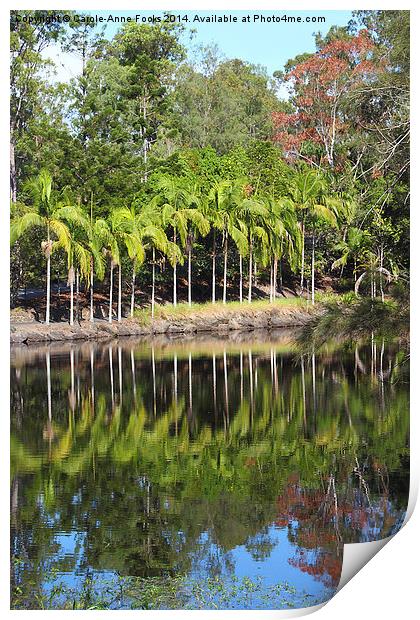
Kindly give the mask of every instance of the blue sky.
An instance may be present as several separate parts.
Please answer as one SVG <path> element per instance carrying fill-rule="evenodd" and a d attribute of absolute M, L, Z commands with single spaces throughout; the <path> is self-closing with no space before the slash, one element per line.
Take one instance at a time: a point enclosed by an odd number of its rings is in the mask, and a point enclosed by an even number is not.
<path fill-rule="evenodd" d="M 325 34 L 333 25 L 346 25 L 351 18 L 351 11 L 256 11 L 198 11 L 178 11 L 181 16 L 187 15 L 189 19 L 188 28 L 195 28 L 197 32 L 191 42 L 186 35 L 184 42 L 190 51 L 199 44 L 207 44 L 216 43 L 227 58 L 240 58 L 266 67 L 270 75 L 276 70 L 281 69 L 288 60 L 300 53 L 315 51 L 313 32 L 320 31 Z M 50 56 L 59 66 L 57 78 L 61 80 L 67 80 L 78 73 L 80 66 L 76 57 L 65 54 L 52 52 Z M 278 23 L 269 23 L 253 22 L 254 14 L 269 17 L 273 15 L 280 17 L 285 14 L 289 17 L 326 17 L 325 23 L 287 23 L 283 21 Z M 192 23 L 195 14 L 202 16 L 211 15 L 234 15 L 239 18 L 237 23 Z M 139 11 L 101 11 L 88 13 L 106 17 L 111 14 L 117 16 L 130 16 L 134 18 L 136 14 L 146 17 L 163 16 L 164 11 Z M 105 35 L 110 39 L 122 25 L 108 22 Z M 241 23 L 242 16 L 250 15 L 250 23 Z M 179 13 L 172 9 L 172 13 Z"/>

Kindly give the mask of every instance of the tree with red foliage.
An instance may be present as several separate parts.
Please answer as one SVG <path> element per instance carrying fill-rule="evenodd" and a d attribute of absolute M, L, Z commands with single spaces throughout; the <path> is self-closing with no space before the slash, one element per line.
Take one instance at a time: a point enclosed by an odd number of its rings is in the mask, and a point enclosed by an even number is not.
<path fill-rule="evenodd" d="M 275 129 L 274 139 L 283 149 L 287 157 L 302 157 L 314 162 L 314 156 L 304 157 L 305 144 L 311 143 L 315 148 L 321 163 L 326 162 L 332 168 L 336 165 L 337 145 L 341 136 L 345 134 L 351 121 L 347 114 L 347 104 L 352 93 L 371 82 L 381 69 L 380 63 L 373 61 L 374 43 L 365 29 L 354 36 L 343 36 L 330 40 L 314 54 L 307 57 L 286 69 L 283 79 L 291 85 L 293 102 L 295 109 L 294 113 L 273 112 L 272 116 Z"/>

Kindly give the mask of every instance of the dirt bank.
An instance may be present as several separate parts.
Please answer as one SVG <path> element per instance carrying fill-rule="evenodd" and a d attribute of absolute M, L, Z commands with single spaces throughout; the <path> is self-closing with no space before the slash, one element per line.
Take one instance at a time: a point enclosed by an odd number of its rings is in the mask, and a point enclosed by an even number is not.
<path fill-rule="evenodd" d="M 311 315 L 311 307 L 276 307 L 272 306 L 262 310 L 258 310 L 251 307 L 233 311 L 226 309 L 203 313 L 199 311 L 173 317 L 159 318 L 149 322 L 145 325 L 134 319 L 125 319 L 120 323 L 115 321 L 111 324 L 103 320 L 97 320 L 93 323 L 82 321 L 80 325 L 71 326 L 66 323 L 52 323 L 48 325 L 35 322 L 25 323 L 11 322 L 10 340 L 12 344 L 33 344 L 45 342 L 110 339 L 123 336 L 144 336 L 158 334 L 176 337 L 184 334 L 207 333 L 223 334 L 238 330 L 249 331 L 260 329 L 266 330 L 303 325 Z"/>

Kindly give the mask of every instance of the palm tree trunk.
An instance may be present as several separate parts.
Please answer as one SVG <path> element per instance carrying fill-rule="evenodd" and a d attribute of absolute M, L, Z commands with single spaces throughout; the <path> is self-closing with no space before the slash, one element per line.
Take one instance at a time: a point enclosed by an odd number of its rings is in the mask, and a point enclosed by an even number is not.
<path fill-rule="evenodd" d="M 190 307 L 192 302 L 191 299 L 191 253 L 192 255 L 191 247 L 189 247 L 188 250 L 188 303 Z"/>
<path fill-rule="evenodd" d="M 93 322 L 94 320 L 94 266 L 93 257 L 91 257 L 90 266 L 90 317 L 90 321 Z"/>
<path fill-rule="evenodd" d="M 315 235 L 313 231 L 312 238 L 312 254 L 311 275 L 311 295 L 312 305 L 314 305 L 315 301 L 315 273 L 314 269 L 315 259 Z"/>
<path fill-rule="evenodd" d="M 177 267 L 176 260 L 173 269 L 173 306 L 176 307 L 177 303 Z M 173 239 L 175 245 L 176 243 L 176 231 L 174 228 L 174 232 Z"/>
<path fill-rule="evenodd" d="M 252 243 L 252 237 L 250 234 L 249 251 L 249 272 L 248 277 L 249 275 L 248 290 L 248 303 L 251 303 L 252 295 Z"/>
<path fill-rule="evenodd" d="M 301 264 L 301 270 L 300 287 L 300 291 L 299 295 L 302 296 L 304 285 L 304 273 L 305 251 L 305 225 L 303 220 L 302 225 L 302 243 Z"/>
<path fill-rule="evenodd" d="M 119 264 L 118 279 L 118 322 L 121 322 L 122 316 L 122 278 L 121 267 L 121 263 Z"/>
<path fill-rule="evenodd" d="M 214 228 L 213 233 L 213 244 L 212 265 L 212 303 L 215 304 L 216 300 L 216 233 Z"/>
<path fill-rule="evenodd" d="M 69 322 L 72 327 L 74 323 L 74 283 L 73 268 L 71 268 L 69 273 L 70 287 L 70 313 Z"/>
<path fill-rule="evenodd" d="M 80 325 L 80 313 L 79 294 L 79 288 L 80 290 L 79 281 L 79 271 L 77 268 L 76 273 L 76 320 L 79 325 Z"/>
<path fill-rule="evenodd" d="M 134 312 L 135 292 L 135 279 L 136 275 L 135 270 L 135 263 L 133 262 L 132 282 L 131 304 L 130 311 L 130 315 L 132 319 L 134 316 Z"/>
<path fill-rule="evenodd" d="M 273 301 L 275 301 L 277 297 L 277 282 L 278 262 L 278 258 L 276 257 L 274 258 L 273 273 Z"/>
<path fill-rule="evenodd" d="M 241 305 L 243 302 L 243 261 L 242 256 L 243 255 L 239 254 L 239 259 L 240 277 L 239 294 L 239 298 Z"/>
<path fill-rule="evenodd" d="M 228 246 L 228 236 L 226 231 L 225 235 L 224 252 L 224 267 L 223 288 L 223 304 L 226 304 L 227 281 L 227 268 Z"/>
<path fill-rule="evenodd" d="M 152 316 L 152 320 L 154 317 L 155 297 L 155 248 L 153 247 L 152 268 L 152 287 L 151 304 L 152 306 L 151 310 Z"/>
<path fill-rule="evenodd" d="M 50 323 L 50 285 L 51 271 L 50 248 L 50 238 L 49 225 L 47 228 L 47 241 L 48 245 L 47 266 L 46 289 L 46 314 L 45 323 L 48 324 Z"/>
<path fill-rule="evenodd" d="M 271 260 L 270 261 L 270 290 L 269 295 L 270 303 L 274 302 L 273 301 L 273 288 L 274 290 L 273 281 L 273 264 Z"/>
<path fill-rule="evenodd" d="M 109 306 L 109 323 L 112 323 L 112 314 L 113 294 L 113 270 L 114 268 L 113 261 L 111 261 L 110 276 L 110 285 Z"/>

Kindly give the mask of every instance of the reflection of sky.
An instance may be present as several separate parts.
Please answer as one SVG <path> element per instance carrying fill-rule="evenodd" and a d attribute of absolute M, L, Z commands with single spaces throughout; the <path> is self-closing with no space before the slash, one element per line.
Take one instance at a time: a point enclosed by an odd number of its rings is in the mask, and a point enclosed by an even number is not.
<path fill-rule="evenodd" d="M 305 593 L 318 598 L 324 598 L 329 591 L 323 584 L 312 576 L 303 572 L 289 563 L 289 559 L 295 556 L 298 547 L 288 540 L 288 527 L 271 526 L 266 530 L 269 537 L 274 546 L 268 556 L 262 560 L 255 560 L 245 545 L 239 545 L 229 552 L 229 562 L 234 568 L 234 576 L 240 579 L 247 577 L 253 580 L 263 577 L 265 585 L 273 585 L 284 582 L 293 587 L 300 593 Z M 209 555 L 220 556 L 221 553 L 216 544 L 210 544 L 206 555 L 195 568 L 192 572 L 192 578 L 198 578 L 202 576 L 207 576 L 206 565 Z M 204 546 L 210 542 L 208 533 L 204 533 L 201 538 L 201 542 Z M 224 581 L 229 579 L 228 573 L 224 572 L 222 576 Z"/>
<path fill-rule="evenodd" d="M 229 585 L 235 578 L 239 584 L 243 578 L 248 578 L 255 582 L 264 584 L 258 592 L 264 594 L 264 588 L 281 583 L 285 583 L 296 590 L 297 600 L 302 601 L 301 595 L 309 595 L 305 602 L 306 606 L 327 598 L 333 593 L 330 589 L 326 588 L 322 582 L 296 568 L 289 563 L 289 559 L 295 556 L 298 547 L 290 543 L 288 539 L 288 527 L 271 526 L 264 532 L 273 546 L 267 557 L 262 560 L 255 559 L 245 545 L 239 545 L 225 555 L 217 545 L 211 542 L 211 538 L 208 532 L 203 532 L 200 541 L 202 547 L 207 551 L 195 565 L 190 574 L 193 582 L 199 582 L 204 578 L 212 576 L 208 568 L 210 558 L 216 556 L 222 560 L 227 559 L 234 572 L 224 571 L 220 576 L 224 584 Z M 60 547 L 55 557 L 60 560 L 69 559 L 74 566 L 72 571 L 59 571 L 56 581 L 52 580 L 45 584 L 45 590 L 49 593 L 57 582 L 71 589 L 80 589 L 86 576 L 86 569 L 84 565 L 83 546 L 86 539 L 85 533 L 71 531 L 69 532 L 58 532 L 55 537 L 55 543 Z M 99 576 L 104 588 L 107 582 L 112 582 L 116 576 L 112 571 L 99 571 L 93 570 L 92 574 Z M 292 600 L 294 595 L 283 592 L 281 600 Z M 235 607 L 234 597 L 229 603 L 230 609 Z M 257 592 L 253 599 L 253 604 L 259 601 Z M 270 608 L 270 603 L 266 601 L 263 607 Z M 280 599 L 272 602 L 277 605 Z M 186 582 L 191 583 L 190 579 Z"/>

